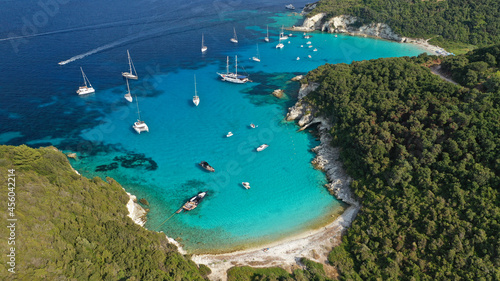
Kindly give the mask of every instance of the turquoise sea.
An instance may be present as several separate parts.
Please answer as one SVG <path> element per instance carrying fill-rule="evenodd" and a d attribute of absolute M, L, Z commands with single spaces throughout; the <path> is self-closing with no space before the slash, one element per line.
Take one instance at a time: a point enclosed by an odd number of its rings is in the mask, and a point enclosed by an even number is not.
<path fill-rule="evenodd" d="M 78 152 L 79 159 L 70 163 L 85 176 L 113 177 L 121 183 L 127 191 L 150 202 L 147 228 L 164 232 L 170 237 L 178 239 L 189 253 L 218 252 L 260 245 L 328 223 L 343 210 L 343 205 L 322 186 L 327 182 L 324 174 L 314 169 L 310 163 L 315 155 L 309 150 L 319 144 L 309 132 L 297 132 L 297 125 L 283 120 L 288 108 L 295 103 L 299 84 L 289 80 L 296 75 L 303 74 L 325 63 L 342 63 L 384 57 L 419 55 L 423 50 L 415 46 L 374 39 L 314 32 L 311 39 L 304 39 L 302 32 L 292 32 L 283 49 L 275 49 L 280 26 L 298 25 L 303 17 L 284 10 L 285 2 L 269 4 L 263 1 L 249 1 L 223 9 L 211 2 L 198 1 L 169 6 L 169 2 L 149 1 L 112 7 L 110 3 L 90 1 L 71 7 L 61 5 L 58 15 L 15 50 L 11 40 L 0 40 L 0 50 L 11 55 L 2 63 L 4 75 L 0 79 L 0 88 L 8 101 L 0 105 L 0 115 L 8 121 L 0 123 L 0 143 L 16 145 L 26 143 L 34 147 L 53 145 L 66 152 Z M 138 134 L 131 127 L 137 116 L 137 105 L 125 101 L 126 85 L 119 73 L 127 69 L 126 49 L 129 49 L 139 75 L 139 80 L 130 82 L 132 94 L 137 96 L 142 119 L 148 124 L 150 132 Z M 238 56 L 239 73 L 248 74 L 253 82 L 241 85 L 221 82 L 216 73 L 225 71 L 227 55 L 230 60 L 230 70 L 234 72 L 234 58 Z M 201 191 L 207 191 L 207 198 L 194 210 L 176 215 L 160 226 L 169 217 L 188 199 Z M 81 81 L 79 66 L 84 68 L 97 93 L 80 98 L 75 92 Z M 8 38 L 12 32 L 22 33 L 22 14 L 14 14 L 10 24 L 0 28 L 0 38 Z M 93 16 L 84 23 L 71 21 L 77 13 L 99 7 L 106 18 Z M 217 170 L 209 174 L 198 166 L 199 161 L 206 161 Z M 200 106 L 192 105 L 195 74 Z M 286 97 L 280 100 L 270 94 L 277 88 L 285 89 Z M 199 51 L 203 32 L 208 50 L 204 55 Z M 234 26 L 237 30 L 239 44 L 229 42 Z M 270 144 L 262 153 L 254 151 L 262 143 Z M 267 24 L 272 42 L 264 42 Z M 246 190 L 240 185 L 244 181 L 250 182 L 252 189 Z M 261 62 L 251 61 L 258 48 Z M 64 60 L 71 60 L 62 67 L 56 63 Z M 169 8 L 171 12 L 167 15 L 158 11 Z M 252 123 L 259 125 L 254 130 L 248 126 Z M 225 138 L 230 130 L 235 136 Z"/>

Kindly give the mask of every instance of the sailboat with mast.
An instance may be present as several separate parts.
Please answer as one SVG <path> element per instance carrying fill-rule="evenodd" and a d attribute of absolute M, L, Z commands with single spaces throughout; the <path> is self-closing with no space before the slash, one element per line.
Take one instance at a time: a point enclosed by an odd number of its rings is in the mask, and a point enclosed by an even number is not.
<path fill-rule="evenodd" d="M 279 42 L 276 46 L 276 48 L 282 49 L 284 46 L 283 42 L 282 44 L 281 41 L 281 36 L 279 39 Z"/>
<path fill-rule="evenodd" d="M 122 76 L 126 78 L 131 79 L 137 80 L 138 78 L 137 71 L 136 73 L 135 67 L 133 64 L 131 57 L 129 53 L 129 50 L 127 50 L 128 59 L 129 63 L 129 72 L 122 72 Z"/>
<path fill-rule="evenodd" d="M 281 34 L 280 32 L 279 38 L 280 40 L 284 40 L 288 39 L 288 36 L 284 34 L 284 27 L 282 24 Z"/>
<path fill-rule="evenodd" d="M 269 36 L 268 25 L 266 25 L 267 33 L 266 37 L 263 39 L 267 42 L 271 41 L 269 40 Z"/>
<path fill-rule="evenodd" d="M 218 73 L 217 73 L 222 79 L 222 81 L 225 81 L 235 83 L 239 83 L 239 84 L 248 82 L 249 81 L 250 81 L 247 76 L 239 75 L 238 76 L 237 69 L 237 56 L 235 56 L 235 73 L 230 73 L 229 70 L 229 57 L 227 57 L 227 63 L 226 70 L 226 74 Z"/>
<path fill-rule="evenodd" d="M 149 129 L 147 125 L 144 121 L 141 120 L 140 111 L 139 109 L 137 95 L 136 98 L 135 96 L 137 108 L 138 118 L 136 122 L 134 122 L 133 129 L 139 134 L 144 131 L 149 132 Z"/>
<path fill-rule="evenodd" d="M 82 74 L 84 82 L 84 86 L 80 86 L 78 90 L 75 92 L 79 95 L 84 95 L 94 93 L 95 91 L 87 77 L 83 71 L 82 67 L 80 67 Z"/>
<path fill-rule="evenodd" d="M 234 34 L 233 38 L 230 39 L 230 41 L 234 43 L 238 43 L 237 35 L 234 26 L 233 28 Z"/>
<path fill-rule="evenodd" d="M 202 34 L 202 37 L 201 50 L 202 53 L 206 52 L 208 48 L 206 48 L 208 47 L 204 45 L 204 34 Z"/>
<path fill-rule="evenodd" d="M 126 81 L 128 93 L 124 95 L 125 99 L 130 102 L 134 101 L 133 100 L 132 95 L 131 97 L 130 89 L 127 77 L 126 80 Z"/>
<path fill-rule="evenodd" d="M 193 96 L 193 103 L 196 105 L 194 106 L 198 106 L 200 101 L 198 94 L 197 96 L 196 83 L 196 75 L 194 75 L 194 82 L 195 96 Z"/>
<path fill-rule="evenodd" d="M 258 46 L 258 43 L 257 45 L 257 55 L 253 57 L 252 58 L 253 61 L 259 62 L 261 61 L 260 58 Z"/>

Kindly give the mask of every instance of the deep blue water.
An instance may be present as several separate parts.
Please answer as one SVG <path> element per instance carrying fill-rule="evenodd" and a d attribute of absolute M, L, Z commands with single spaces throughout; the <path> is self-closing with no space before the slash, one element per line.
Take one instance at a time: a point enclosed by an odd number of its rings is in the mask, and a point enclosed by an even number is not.
<path fill-rule="evenodd" d="M 14 145 L 26 143 L 34 147 L 52 145 L 67 152 L 77 152 L 80 159 L 71 164 L 85 176 L 110 176 L 116 179 L 130 192 L 150 202 L 150 210 L 146 227 L 163 231 L 173 238 L 180 238 L 190 252 L 219 251 L 260 244 L 325 224 L 342 209 L 342 205 L 322 187 L 327 182 L 324 174 L 312 168 L 310 162 L 315 156 L 309 150 L 319 143 L 308 132 L 297 132 L 295 124 L 283 122 L 286 109 L 294 103 L 299 85 L 289 79 L 326 63 L 349 63 L 354 60 L 419 54 L 422 50 L 410 45 L 350 36 L 313 33 L 313 38 L 305 40 L 299 32 L 285 42 L 285 48 L 281 50 L 275 48 L 280 25 L 290 26 L 301 21 L 301 17 L 286 11 L 283 6 L 289 2 L 247 1 L 60 1 L 55 5 L 41 6 L 38 1 L 0 1 L 0 52 L 4 54 L 0 60 L 0 119 L 0 143 Z M 126 85 L 120 73 L 127 70 L 126 49 L 131 52 L 140 80 L 130 82 L 132 93 L 138 96 L 142 119 L 146 121 L 150 129 L 149 133 L 136 134 L 131 127 L 136 118 L 136 104 L 125 101 Z M 242 85 L 228 84 L 219 80 L 215 72 L 224 72 L 228 55 L 233 69 L 235 54 L 239 57 L 239 72 L 248 73 L 254 82 Z M 207 197 L 196 210 L 178 215 L 159 227 L 162 222 L 198 191 L 208 191 Z M 96 91 L 94 95 L 79 97 L 75 92 L 81 82 L 80 65 L 84 69 Z M 191 101 L 194 91 L 193 77 L 195 73 L 201 103 L 195 108 Z M 204 159 L 217 169 L 215 173 L 207 173 L 196 165 Z M 288 97 L 279 100 L 269 94 L 276 88 L 284 89 Z M 229 42 L 233 27 L 238 31 L 238 45 Z M 202 32 L 209 50 L 202 56 L 200 49 Z M 266 24 L 270 27 L 271 43 L 264 43 Z M 265 142 L 271 146 L 261 153 L 254 149 Z M 250 60 L 257 52 L 257 43 L 261 60 L 260 64 Z M 240 184 L 243 180 L 250 182 L 252 188 L 246 191 Z M 249 129 L 249 123 L 256 123 L 259 128 Z M 229 130 L 235 134 L 230 138 L 224 137 Z M 295 7 L 302 7 L 305 2 L 294 2 Z M 72 61 L 62 66 L 58 61 Z M 312 48 L 308 48 L 307 41 L 311 41 Z"/>

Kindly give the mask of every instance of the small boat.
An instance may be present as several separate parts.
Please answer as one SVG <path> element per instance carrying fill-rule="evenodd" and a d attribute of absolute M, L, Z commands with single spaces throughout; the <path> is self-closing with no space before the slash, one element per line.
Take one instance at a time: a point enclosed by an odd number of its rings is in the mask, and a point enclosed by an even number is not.
<path fill-rule="evenodd" d="M 227 57 L 227 63 L 226 70 L 226 74 L 218 73 L 217 73 L 222 79 L 222 81 L 225 81 L 235 83 L 239 83 L 239 84 L 248 82 L 250 81 L 247 76 L 242 75 L 238 75 L 237 70 L 237 56 L 235 56 L 235 73 L 230 73 L 229 70 L 229 57 Z"/>
<path fill-rule="evenodd" d="M 308 39 L 312 37 L 306 33 L 305 32 L 303 38 Z"/>
<path fill-rule="evenodd" d="M 251 128 L 255 128 L 259 126 L 254 125 L 256 124 L 251 123 L 250 126 Z"/>
<path fill-rule="evenodd" d="M 249 182 L 243 182 L 241 183 L 244 188 L 246 189 L 250 189 L 250 186 Z"/>
<path fill-rule="evenodd" d="M 300 47 L 303 47 L 303 45 L 300 45 Z"/>
<path fill-rule="evenodd" d="M 317 48 L 316 48 L 312 51 L 316 52 L 317 50 Z"/>
<path fill-rule="evenodd" d="M 258 46 L 258 43 L 257 45 L 257 55 L 253 57 L 252 58 L 253 61 L 259 62 L 261 61 L 260 58 Z"/>
<path fill-rule="evenodd" d="M 139 109 L 137 96 L 134 98 L 136 99 L 136 103 L 138 112 L 138 118 L 136 122 L 134 123 L 133 128 L 138 134 L 139 134 L 144 131 L 149 132 L 149 129 L 147 125 L 144 121 L 141 121 L 140 113 Z"/>
<path fill-rule="evenodd" d="M 287 4 L 289 5 L 285 5 L 285 7 L 286 9 L 295 10 L 295 7 L 291 4 Z"/>
<path fill-rule="evenodd" d="M 262 151 L 268 147 L 270 146 L 266 144 L 263 144 L 257 148 L 257 149 L 255 150 L 259 152 Z"/>
<path fill-rule="evenodd" d="M 281 43 L 281 39 L 279 39 L 279 42 L 276 46 L 276 48 L 278 48 L 282 49 L 284 46 L 285 45 Z"/>
<path fill-rule="evenodd" d="M 306 42 L 307 45 L 310 45 L 311 43 L 311 41 Z"/>
<path fill-rule="evenodd" d="M 296 60 L 300 60 L 300 57 L 297 57 Z"/>
<path fill-rule="evenodd" d="M 230 39 L 230 41 L 234 43 L 238 43 L 237 35 L 234 26 L 233 28 L 234 34 L 233 38 Z"/>
<path fill-rule="evenodd" d="M 193 104 L 194 102 L 195 106 L 198 106 L 200 101 L 200 99 L 198 95 L 197 97 L 196 82 L 196 75 L 194 75 L 194 84 L 195 96 L 193 96 Z"/>
<path fill-rule="evenodd" d="M 179 213 L 183 211 L 184 210 L 189 211 L 195 209 L 198 205 L 204 198 L 206 196 L 206 192 L 200 192 L 195 196 L 194 196 L 187 201 L 180 209 L 175 212 L 178 213 Z"/>
<path fill-rule="evenodd" d="M 124 97 L 127 101 L 132 102 L 133 100 L 132 95 L 131 97 L 130 89 L 128 81 L 128 78 L 126 78 L 126 82 L 128 91 L 128 93 L 124 95 Z"/>
<path fill-rule="evenodd" d="M 226 137 L 230 138 L 229 137 L 233 136 L 233 133 L 232 132 L 228 132 L 226 136 Z"/>
<path fill-rule="evenodd" d="M 215 169 L 211 166 L 205 161 L 203 161 L 199 163 L 200 166 L 206 170 L 211 172 L 215 172 Z"/>
<path fill-rule="evenodd" d="M 267 32 L 267 34 L 265 38 L 263 39 L 267 42 L 271 41 L 269 39 L 269 37 L 268 26 L 266 26 Z"/>
<path fill-rule="evenodd" d="M 310 45 L 309 44 L 308 48 L 312 48 L 314 46 Z"/>
<path fill-rule="evenodd" d="M 85 85 L 84 86 L 80 86 L 78 90 L 75 92 L 79 95 L 84 95 L 94 93 L 95 91 L 87 77 L 83 71 L 84 70 L 80 67 Z M 87 83 L 88 81 L 88 85 Z"/>
<path fill-rule="evenodd" d="M 336 38 L 339 36 L 335 35 L 335 39 Z"/>
<path fill-rule="evenodd" d="M 280 40 L 284 40 L 288 39 L 288 36 L 285 35 L 283 29 L 284 31 L 284 27 L 282 24 L 282 30 L 280 34 L 279 33 L 279 38 Z"/>
<path fill-rule="evenodd" d="M 311 58 L 311 55 L 308 55 L 308 58 Z"/>
<path fill-rule="evenodd" d="M 208 48 L 206 48 L 208 47 L 204 45 L 204 35 L 202 32 L 202 36 L 201 51 L 202 53 L 206 52 Z"/>
<path fill-rule="evenodd" d="M 137 73 L 133 64 L 131 57 L 129 53 L 129 50 L 127 50 L 128 57 L 129 63 L 129 72 L 122 72 L 122 76 L 126 78 L 131 79 L 137 80 L 138 78 Z"/>

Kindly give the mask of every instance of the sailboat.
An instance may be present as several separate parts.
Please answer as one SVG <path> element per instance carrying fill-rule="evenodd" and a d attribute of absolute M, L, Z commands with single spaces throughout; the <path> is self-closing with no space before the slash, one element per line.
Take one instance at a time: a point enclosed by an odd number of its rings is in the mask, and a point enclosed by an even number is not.
<path fill-rule="evenodd" d="M 201 51 L 202 53 L 207 51 L 207 46 L 204 45 L 204 36 L 202 33 L 202 38 Z"/>
<path fill-rule="evenodd" d="M 150 132 L 149 131 L 149 129 L 146 123 L 145 122 L 140 120 L 141 119 L 140 115 L 140 111 L 139 109 L 137 95 L 136 98 L 136 102 L 137 108 L 138 118 L 136 122 L 134 122 L 133 129 L 139 134 L 144 131 Z"/>
<path fill-rule="evenodd" d="M 279 42 L 276 46 L 276 48 L 280 48 L 280 49 L 284 47 L 284 45 L 285 44 L 281 43 L 281 38 L 279 38 Z"/>
<path fill-rule="evenodd" d="M 94 93 L 95 91 L 87 77 L 83 71 L 84 70 L 80 67 L 82 74 L 85 86 L 80 86 L 78 90 L 75 92 L 79 95 L 84 95 Z M 87 84 L 88 81 L 88 86 Z"/>
<path fill-rule="evenodd" d="M 134 101 L 133 100 L 132 95 L 131 97 L 130 89 L 127 77 L 126 79 L 126 81 L 128 92 L 128 93 L 124 95 L 125 99 L 130 102 Z"/>
<path fill-rule="evenodd" d="M 282 24 L 282 29 L 280 34 L 279 36 L 280 40 L 284 40 L 288 39 L 288 36 L 284 34 L 284 27 Z"/>
<path fill-rule="evenodd" d="M 263 39 L 267 42 L 269 42 L 269 37 L 268 26 L 266 26 L 267 32 L 267 34 L 265 38 Z"/>
<path fill-rule="evenodd" d="M 234 43 L 238 43 L 238 41 L 235 29 L 233 26 L 234 35 L 233 38 L 230 39 L 230 41 Z"/>
<path fill-rule="evenodd" d="M 261 61 L 260 58 L 258 46 L 258 43 L 257 45 L 257 55 L 253 57 L 252 58 L 253 61 L 259 62 Z"/>
<path fill-rule="evenodd" d="M 248 76 L 238 75 L 237 70 L 237 56 L 235 56 L 235 73 L 230 73 L 229 70 L 229 57 L 227 57 L 227 63 L 226 70 L 226 74 L 217 73 L 222 79 L 222 81 L 226 81 L 234 83 L 245 83 L 249 81 Z"/>
<path fill-rule="evenodd" d="M 194 106 L 198 106 L 200 101 L 199 96 L 197 96 L 196 85 L 196 75 L 194 75 L 194 79 L 195 91 L 195 96 L 193 96 L 193 103 L 196 105 Z"/>
<path fill-rule="evenodd" d="M 127 50 L 129 65 L 129 72 L 122 72 L 122 76 L 126 77 L 125 78 L 137 80 L 138 78 L 137 73 L 133 64 L 131 57 L 129 53 L 129 50 Z"/>

